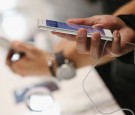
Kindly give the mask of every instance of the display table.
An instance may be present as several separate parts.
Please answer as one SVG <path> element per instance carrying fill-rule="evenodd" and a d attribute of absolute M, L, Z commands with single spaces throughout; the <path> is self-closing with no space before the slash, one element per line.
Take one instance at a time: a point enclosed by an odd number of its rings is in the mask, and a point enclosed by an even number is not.
<path fill-rule="evenodd" d="M 76 77 L 70 80 L 64 81 L 56 81 L 53 79 L 46 78 L 46 76 L 42 77 L 37 76 L 35 77 L 30 77 L 24 78 L 11 72 L 5 64 L 6 51 L 0 50 L 0 89 L 1 93 L 0 100 L 0 115 L 47 115 L 45 114 L 52 115 L 100 115 L 93 107 L 92 103 L 86 95 L 83 90 L 82 86 L 82 82 L 85 77 L 87 73 L 90 69 L 92 67 L 88 67 L 82 68 L 77 70 L 77 74 Z M 20 103 L 16 103 L 15 100 L 14 91 L 23 89 L 31 85 L 39 83 L 43 81 L 46 82 L 50 81 L 51 80 L 57 84 L 59 88 L 58 90 L 52 92 L 52 94 L 54 98 L 56 106 L 55 107 L 51 109 L 41 113 L 31 112 L 26 106 L 24 102 Z M 119 105 L 117 103 L 104 83 L 100 77 L 94 69 L 93 70 L 89 75 L 86 80 L 85 85 L 84 83 L 87 92 L 93 101 L 100 110 L 101 111 L 105 113 L 111 112 L 120 109 Z M 111 115 L 123 115 L 125 114 L 121 111 L 118 112 Z"/>

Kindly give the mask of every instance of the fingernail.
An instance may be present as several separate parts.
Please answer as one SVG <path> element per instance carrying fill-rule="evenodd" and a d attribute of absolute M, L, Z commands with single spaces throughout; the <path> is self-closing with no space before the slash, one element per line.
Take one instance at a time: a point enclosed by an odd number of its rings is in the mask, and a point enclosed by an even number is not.
<path fill-rule="evenodd" d="M 104 26 L 101 24 L 97 24 L 92 26 L 94 28 L 102 28 Z"/>
<path fill-rule="evenodd" d="M 77 36 L 79 36 L 79 42 L 83 42 L 85 39 L 85 35 L 86 37 L 85 33 L 81 33 Z"/>
<path fill-rule="evenodd" d="M 97 41 L 100 37 L 101 39 L 100 33 L 96 32 L 94 32 L 92 36 L 92 40 L 95 41 Z"/>
<path fill-rule="evenodd" d="M 119 31 L 116 31 L 115 35 L 117 36 L 115 37 L 119 37 L 120 35 Z"/>

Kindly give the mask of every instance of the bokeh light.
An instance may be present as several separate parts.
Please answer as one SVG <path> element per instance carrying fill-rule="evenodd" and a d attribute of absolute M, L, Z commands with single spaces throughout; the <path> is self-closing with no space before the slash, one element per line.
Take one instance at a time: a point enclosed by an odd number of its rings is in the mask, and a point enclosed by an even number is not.
<path fill-rule="evenodd" d="M 5 13 L 5 15 L 3 17 L 3 23 L 2 21 L 3 28 L 6 34 L 9 39 L 20 39 L 20 40 L 25 38 L 26 36 L 27 30 L 27 26 L 25 17 L 21 14 L 13 11 L 12 11 Z"/>
<path fill-rule="evenodd" d="M 0 0 L 0 12 L 3 12 L 10 9 L 14 8 L 16 6 L 17 0 Z"/>

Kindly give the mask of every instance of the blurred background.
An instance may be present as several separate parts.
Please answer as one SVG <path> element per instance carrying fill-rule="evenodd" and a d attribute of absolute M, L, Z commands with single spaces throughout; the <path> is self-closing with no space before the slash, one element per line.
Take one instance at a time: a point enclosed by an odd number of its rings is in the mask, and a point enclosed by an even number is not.
<path fill-rule="evenodd" d="M 84 93 L 82 89 L 82 80 L 83 80 L 82 76 L 84 76 L 89 69 L 89 66 L 86 70 L 86 68 L 78 70 L 77 77 L 71 80 L 59 82 L 51 78 L 46 80 L 46 76 L 42 77 L 37 76 L 35 77 L 27 76 L 29 77 L 24 78 L 14 73 L 6 66 L 5 62 L 8 51 L 0 48 L 0 106 L 0 115 L 43 115 L 41 114 L 52 115 L 99 115 L 99 113 L 95 111 L 91 103 L 88 99 Z M 11 41 L 13 40 L 28 41 L 32 41 L 35 45 L 43 50 L 48 51 L 53 51 L 53 47 L 61 42 L 62 40 L 53 36 L 48 32 L 42 31 L 38 29 L 38 19 L 49 19 L 61 21 L 66 21 L 66 19 L 80 17 L 86 17 L 94 15 L 103 13 L 102 5 L 102 1 L 98 0 L 39 0 L 0 0 L 0 37 L 3 37 Z M 88 86 L 88 91 L 92 96 L 94 100 L 103 110 L 109 111 L 115 110 L 119 107 L 111 94 L 100 78 L 97 72 L 93 71 L 91 76 L 87 81 L 86 86 Z M 43 87 L 49 89 L 49 93 L 43 90 L 42 93 L 54 98 L 42 98 L 42 96 L 39 100 L 37 95 L 31 98 L 35 101 L 31 103 L 33 108 L 39 108 L 38 104 L 44 101 L 51 104 L 53 99 L 53 107 L 47 109 L 43 112 L 34 112 L 30 110 L 27 103 L 24 98 L 28 98 L 29 100 L 28 93 L 31 88 L 36 89 L 38 87 Z M 43 104 L 39 106 L 47 106 L 43 102 Z M 120 115 L 120 113 L 116 113 L 115 115 Z M 37 91 L 41 92 L 39 89 Z M 91 87 L 88 85 L 91 84 Z M 104 106 L 102 105 L 104 102 Z M 76 88 L 73 87 L 76 86 Z"/>
<path fill-rule="evenodd" d="M 0 3 L 0 24 L 1 26 L 0 31 L 0 35 L 9 39 L 18 39 L 22 40 L 24 39 L 28 39 L 34 35 L 35 31 L 38 31 L 37 24 L 38 19 L 45 19 L 45 18 L 49 19 L 53 19 L 61 21 L 65 21 L 66 19 L 78 17 L 86 17 L 96 14 L 100 14 L 102 13 L 100 1 L 95 4 L 91 3 L 86 0 L 82 1 L 83 0 L 59 0 L 61 1 L 54 0 L 48 1 L 50 0 L 5 0 L 1 0 Z"/>

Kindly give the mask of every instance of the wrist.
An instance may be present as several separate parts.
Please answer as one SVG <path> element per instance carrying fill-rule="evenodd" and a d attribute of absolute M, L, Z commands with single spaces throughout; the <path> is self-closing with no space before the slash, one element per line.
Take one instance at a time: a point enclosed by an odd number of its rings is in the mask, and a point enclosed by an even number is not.
<path fill-rule="evenodd" d="M 63 52 L 60 52 L 55 54 L 57 64 L 56 75 L 59 80 L 63 80 L 64 79 L 65 80 L 70 79 L 74 77 L 75 77 L 76 73 L 76 70 L 72 61 L 65 57 L 65 56 Z"/>
<path fill-rule="evenodd" d="M 60 53 L 53 54 L 49 56 L 48 61 L 48 66 L 53 77 L 55 77 L 60 80 L 65 79 L 70 79 L 74 77 L 76 73 L 74 66 L 74 65 L 71 61 L 64 57 L 63 52 L 58 52 Z"/>

